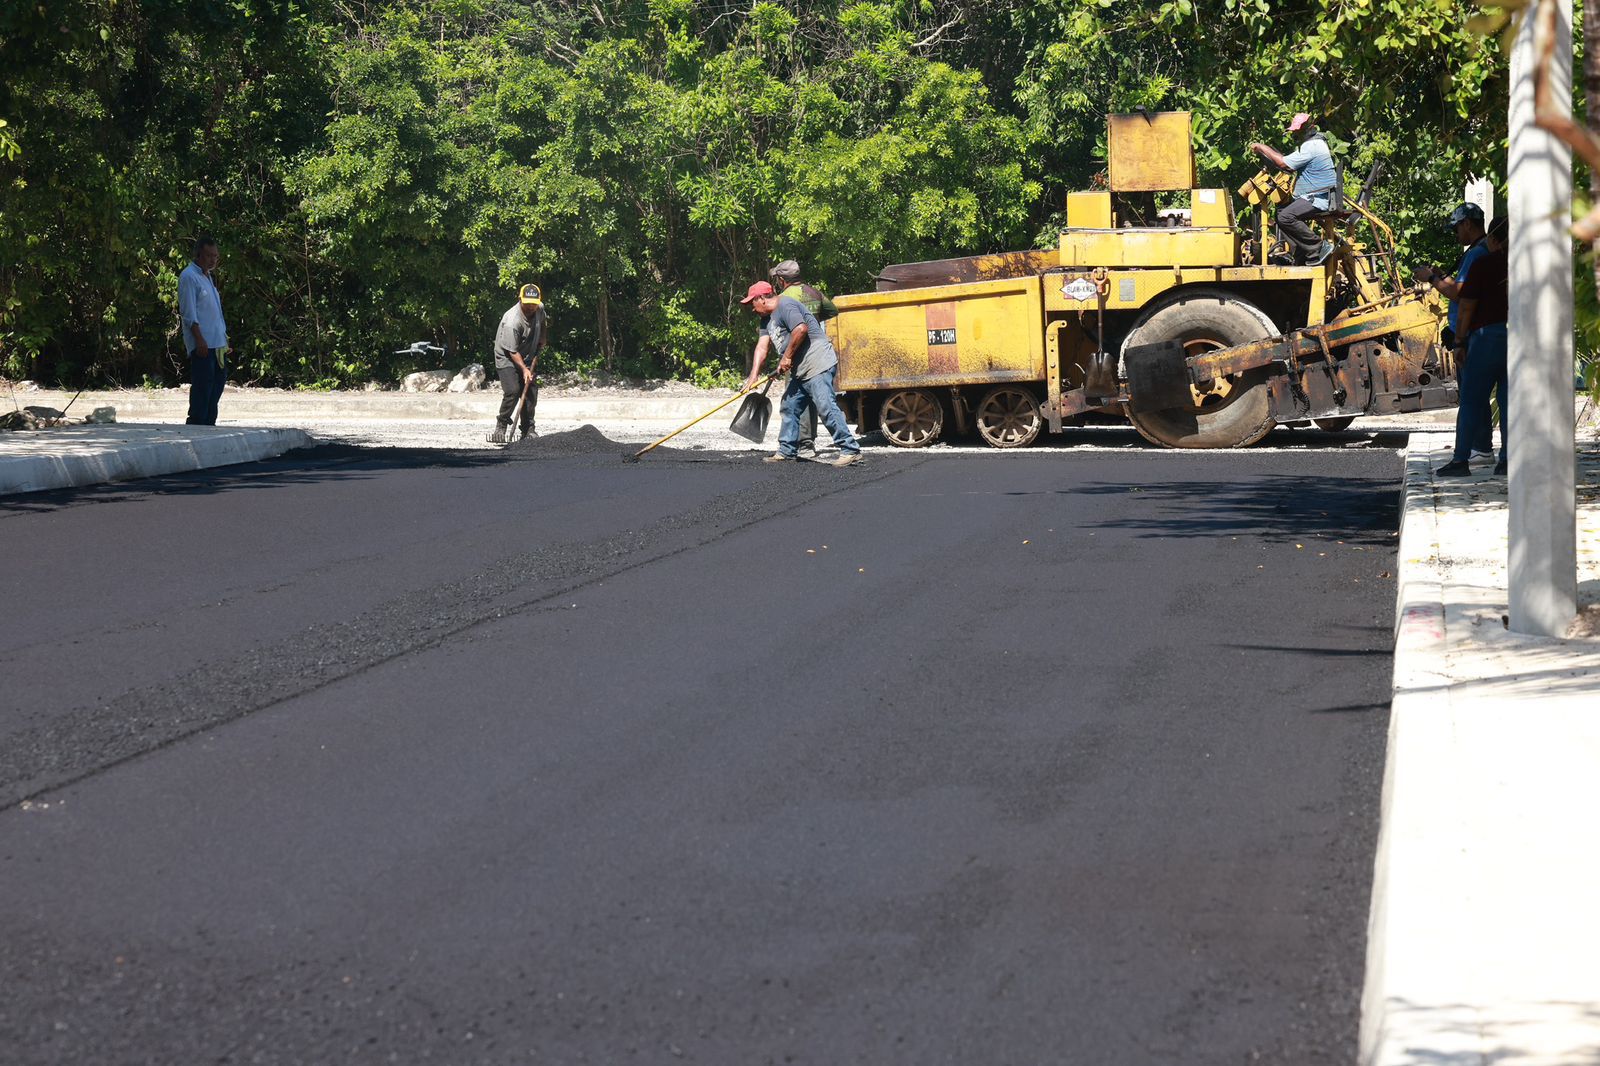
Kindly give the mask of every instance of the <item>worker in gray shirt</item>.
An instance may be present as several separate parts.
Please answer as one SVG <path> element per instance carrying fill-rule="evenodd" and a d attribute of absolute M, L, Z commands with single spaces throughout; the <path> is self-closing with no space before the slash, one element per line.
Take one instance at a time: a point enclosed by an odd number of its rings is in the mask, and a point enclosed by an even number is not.
<path fill-rule="evenodd" d="M 520 399 L 522 404 L 520 416 L 520 437 L 534 436 L 534 416 L 538 393 L 535 375 L 539 352 L 547 345 L 548 323 L 538 285 L 528 284 L 521 287 L 517 304 L 506 311 L 499 323 L 494 344 L 494 362 L 503 393 L 495 428 L 488 439 L 490 443 L 507 444 L 517 439 L 511 424 Z"/>
<path fill-rule="evenodd" d="M 832 300 L 819 290 L 801 280 L 799 263 L 789 258 L 772 267 L 768 272 L 780 297 L 789 297 L 799 302 L 820 322 L 825 322 L 837 316 L 838 311 Z M 802 429 L 798 446 L 801 451 L 810 451 L 814 454 L 817 431 L 817 412 L 812 408 Z"/>
<path fill-rule="evenodd" d="M 742 302 L 760 317 L 760 336 L 754 350 L 744 390 L 753 388 L 769 353 L 776 350 L 780 357 L 778 372 L 791 375 L 780 405 L 782 416 L 777 452 L 764 458 L 768 462 L 795 461 L 801 432 L 801 416 L 814 409 L 833 437 L 840 454 L 830 464 L 844 468 L 861 460 L 860 447 L 839 407 L 834 391 L 838 361 L 834 347 L 815 316 L 797 300 L 776 294 L 771 284 L 762 280 L 750 286 Z"/>

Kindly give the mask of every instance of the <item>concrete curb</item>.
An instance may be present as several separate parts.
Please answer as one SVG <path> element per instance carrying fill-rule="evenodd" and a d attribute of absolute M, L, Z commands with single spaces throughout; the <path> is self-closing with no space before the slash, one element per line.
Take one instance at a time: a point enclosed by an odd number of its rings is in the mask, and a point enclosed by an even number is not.
<path fill-rule="evenodd" d="M 1427 692 L 1448 692 L 1448 679 L 1441 670 L 1445 661 L 1445 616 L 1443 590 L 1438 571 L 1439 541 L 1431 472 L 1431 443 L 1413 436 L 1407 444 L 1401 506 L 1392 697 L 1385 769 L 1381 794 L 1381 817 L 1369 918 L 1366 973 L 1361 1004 L 1360 1062 L 1365 1066 L 1409 1061 L 1390 1046 L 1397 1034 L 1391 1013 L 1394 1002 L 1390 965 L 1398 960 L 1390 954 L 1392 858 L 1401 841 L 1397 826 L 1406 809 L 1407 796 L 1397 785 L 1402 759 L 1402 750 L 1410 744 L 1412 720 L 1426 722 Z"/>
<path fill-rule="evenodd" d="M 0 495 L 82 486 L 255 461 L 315 443 L 304 430 L 281 428 L 251 428 L 114 424 L 73 426 L 33 432 L 8 433 L 0 441 Z"/>
<path fill-rule="evenodd" d="M 1505 608 L 1506 505 L 1503 479 L 1483 475 L 1442 483 L 1431 472 L 1447 458 L 1451 441 L 1417 435 L 1408 443 L 1399 552 L 1393 698 L 1370 918 L 1358 1061 L 1364 1066 L 1568 1065 L 1600 1062 L 1600 838 L 1593 821 L 1600 806 L 1600 642 L 1533 638 L 1507 632 L 1500 620 Z M 1596 505 L 1580 505 L 1580 577 L 1595 570 Z"/>

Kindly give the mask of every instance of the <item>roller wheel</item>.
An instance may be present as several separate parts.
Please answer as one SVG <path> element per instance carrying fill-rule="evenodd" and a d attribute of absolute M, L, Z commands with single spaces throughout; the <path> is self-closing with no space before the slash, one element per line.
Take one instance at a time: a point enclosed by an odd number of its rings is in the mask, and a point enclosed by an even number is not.
<path fill-rule="evenodd" d="M 1318 418 L 1313 420 L 1316 426 L 1323 431 L 1332 432 L 1338 432 L 1346 429 L 1355 421 L 1355 416 L 1339 416 L 1327 418 Z"/>
<path fill-rule="evenodd" d="M 1273 427 L 1266 368 L 1259 368 L 1192 388 L 1193 406 L 1128 414 L 1137 431 L 1149 441 L 1168 447 L 1204 449 L 1245 447 L 1258 441 Z M 1253 305 L 1221 290 L 1198 290 L 1147 311 L 1127 337 L 1124 348 L 1170 341 L 1180 341 L 1189 357 L 1270 337 L 1274 332 L 1268 318 Z"/>
<path fill-rule="evenodd" d="M 892 392 L 885 399 L 880 409 L 879 422 L 884 437 L 893 445 L 906 448 L 924 447 L 937 441 L 943 429 L 943 409 L 937 398 L 925 390 L 910 389 Z"/>
<path fill-rule="evenodd" d="M 980 402 L 976 414 L 976 426 L 985 442 L 996 448 L 1016 448 L 1028 445 L 1039 435 L 1043 420 L 1038 402 L 1030 392 L 1017 386 L 997 386 L 989 391 Z"/>

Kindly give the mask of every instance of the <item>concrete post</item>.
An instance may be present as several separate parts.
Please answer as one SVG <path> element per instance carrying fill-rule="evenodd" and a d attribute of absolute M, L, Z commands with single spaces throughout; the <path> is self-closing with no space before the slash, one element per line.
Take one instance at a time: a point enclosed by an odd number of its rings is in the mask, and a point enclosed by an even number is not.
<path fill-rule="evenodd" d="M 1509 265 L 1509 583 L 1510 629 L 1521 633 L 1563 637 L 1576 613 L 1574 318 L 1572 239 L 1568 231 L 1572 209 L 1571 153 L 1564 143 L 1534 125 L 1535 8 L 1531 4 L 1512 51 L 1508 173 Z M 1557 4 L 1551 89 L 1556 106 L 1570 111 L 1573 58 L 1570 4 Z"/>

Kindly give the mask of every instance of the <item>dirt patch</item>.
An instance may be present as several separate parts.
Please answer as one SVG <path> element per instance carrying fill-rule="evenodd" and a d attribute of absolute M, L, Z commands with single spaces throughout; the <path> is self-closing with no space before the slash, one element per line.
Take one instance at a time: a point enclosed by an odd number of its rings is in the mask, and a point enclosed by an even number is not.
<path fill-rule="evenodd" d="M 1600 604 L 1592 604 L 1581 607 L 1577 616 L 1569 628 L 1567 635 L 1568 639 L 1595 639 L 1600 638 Z"/>

